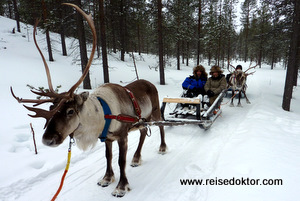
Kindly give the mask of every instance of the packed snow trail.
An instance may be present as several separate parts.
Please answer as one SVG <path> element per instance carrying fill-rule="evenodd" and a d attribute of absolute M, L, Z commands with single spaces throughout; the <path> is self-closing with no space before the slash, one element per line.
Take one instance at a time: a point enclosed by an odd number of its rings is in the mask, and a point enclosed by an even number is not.
<path fill-rule="evenodd" d="M 180 179 L 206 179 L 213 178 L 224 149 L 235 133 L 240 131 L 243 126 L 243 121 L 247 121 L 245 111 L 241 112 L 241 108 L 230 108 L 224 105 L 223 114 L 215 123 L 210 130 L 205 131 L 196 126 L 187 126 L 166 128 L 166 140 L 168 144 L 168 153 L 164 155 L 158 155 L 159 137 L 158 128 L 152 127 L 152 136 L 147 138 L 142 152 L 143 158 L 142 166 L 134 168 L 130 167 L 129 163 L 137 146 L 139 137 L 139 132 L 130 133 L 129 138 L 127 173 L 132 191 L 127 194 L 123 199 L 128 200 L 137 200 L 147 195 L 147 191 L 152 193 L 144 198 L 151 200 L 154 198 L 150 195 L 157 194 L 155 198 L 159 200 L 193 200 L 194 197 L 198 200 L 206 200 L 209 193 L 209 186 L 184 186 L 180 187 Z M 97 197 L 108 199 L 112 199 L 111 194 L 117 182 L 106 188 L 102 188 L 96 185 L 97 181 L 104 175 L 106 166 L 103 144 L 98 143 L 96 148 L 72 159 L 70 169 L 63 188 L 58 200 L 65 197 L 68 200 L 80 199 L 96 200 Z M 41 196 L 38 200 L 46 200 L 54 194 L 62 172 L 57 169 L 46 173 L 50 181 L 44 185 L 38 180 L 27 181 L 29 183 L 35 183 L 34 187 L 29 192 L 25 192 L 22 196 L 18 196 L 17 199 L 26 200 L 27 198 Z M 118 152 L 117 145 L 115 142 L 113 162 L 116 176 L 116 182 L 118 179 L 118 164 L 117 166 Z M 232 125 L 226 122 L 239 122 L 239 124 Z M 42 194 L 35 195 L 37 192 L 45 192 Z M 230 112 L 229 110 L 235 110 L 236 112 Z M 59 167 L 63 170 L 63 164 Z M 44 176 L 38 175 L 39 178 Z M 26 185 L 26 183 L 20 185 Z"/>

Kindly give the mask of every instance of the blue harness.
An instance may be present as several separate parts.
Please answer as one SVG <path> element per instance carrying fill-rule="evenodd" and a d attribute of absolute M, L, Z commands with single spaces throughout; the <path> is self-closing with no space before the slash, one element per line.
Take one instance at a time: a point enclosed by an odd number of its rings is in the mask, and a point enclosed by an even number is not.
<path fill-rule="evenodd" d="M 105 118 L 105 124 L 104 128 L 102 132 L 99 136 L 98 138 L 102 141 L 100 142 L 105 142 L 107 137 L 108 129 L 110 125 L 111 121 L 111 119 L 109 119 Z M 111 115 L 111 111 L 108 105 L 104 100 L 99 97 L 97 97 L 97 98 L 102 106 L 104 113 L 104 115 Z"/>
<path fill-rule="evenodd" d="M 100 142 L 105 142 L 107 138 L 108 130 L 112 119 L 116 119 L 115 120 L 127 123 L 133 123 L 138 122 L 141 118 L 141 110 L 139 105 L 138 104 L 136 99 L 131 91 L 125 87 L 124 88 L 128 94 L 131 100 L 136 113 L 137 117 L 133 117 L 128 115 L 121 114 L 117 115 L 112 115 L 111 111 L 108 105 L 102 98 L 98 97 L 97 98 L 99 101 L 103 109 L 104 114 L 105 124 L 104 128 L 102 132 L 99 136 L 98 138 L 102 141 Z"/>

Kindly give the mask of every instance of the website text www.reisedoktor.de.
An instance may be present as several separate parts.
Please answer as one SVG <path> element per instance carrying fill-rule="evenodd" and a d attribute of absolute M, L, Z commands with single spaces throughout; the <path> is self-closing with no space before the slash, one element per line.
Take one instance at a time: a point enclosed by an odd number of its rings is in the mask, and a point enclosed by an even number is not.
<path fill-rule="evenodd" d="M 215 177 L 216 178 L 210 179 L 180 179 L 180 184 L 185 186 L 194 185 L 247 185 L 245 186 L 250 185 L 250 186 L 257 185 L 283 185 L 283 180 L 281 179 L 252 179 L 248 177 L 246 178 L 243 177 L 239 178 L 235 178 L 235 177 L 228 179 L 223 179 Z"/>

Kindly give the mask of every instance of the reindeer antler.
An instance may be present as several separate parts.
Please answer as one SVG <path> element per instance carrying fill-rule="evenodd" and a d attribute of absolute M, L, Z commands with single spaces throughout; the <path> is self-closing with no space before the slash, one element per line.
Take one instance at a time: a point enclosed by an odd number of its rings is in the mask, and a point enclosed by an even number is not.
<path fill-rule="evenodd" d="M 255 66 L 251 67 L 252 62 L 250 62 L 249 68 L 243 73 L 245 73 L 251 69 L 255 68 L 259 65 L 257 63 Z M 253 71 L 252 75 L 254 73 Z"/>
<path fill-rule="evenodd" d="M 74 7 L 79 13 L 83 15 L 83 16 L 87 21 L 91 29 L 93 36 L 93 45 L 90 57 L 83 73 L 79 80 L 74 84 L 68 92 L 68 95 L 73 96 L 74 92 L 78 86 L 82 83 L 87 74 L 88 74 L 90 66 L 91 66 L 95 51 L 96 47 L 97 39 L 96 35 L 96 31 L 95 26 L 91 15 L 92 14 L 88 15 L 85 13 L 76 5 L 68 3 L 63 3 L 63 5 L 68 5 Z"/>
<path fill-rule="evenodd" d="M 39 47 L 36 40 L 36 31 L 37 25 L 38 25 L 40 20 L 38 18 L 35 23 L 33 33 L 33 37 L 35 45 L 38 50 L 39 53 L 42 58 L 42 60 L 44 64 L 45 69 L 47 77 L 49 89 L 52 93 L 56 93 L 55 92 L 53 89 L 49 68 L 46 61 L 44 56 Z"/>
<path fill-rule="evenodd" d="M 231 58 L 229 58 L 228 61 L 228 65 L 232 67 L 232 69 L 233 67 L 235 71 L 236 69 L 230 62 Z M 231 74 L 233 72 L 229 70 L 229 67 L 228 70 Z"/>
<path fill-rule="evenodd" d="M 33 106 L 35 106 L 48 102 L 52 102 L 55 100 L 53 99 L 26 99 L 20 98 L 16 96 L 15 95 L 13 91 L 12 87 L 10 87 L 11 92 L 13 97 L 20 103 L 37 103 Z M 35 92 L 31 90 L 34 94 Z"/>
<path fill-rule="evenodd" d="M 33 34 L 34 42 L 42 58 L 44 65 L 47 77 L 49 89 L 49 92 L 42 91 L 36 91 L 30 90 L 35 94 L 42 96 L 49 97 L 49 99 L 40 99 L 42 100 L 34 99 L 23 99 L 16 96 L 13 91 L 11 86 L 11 92 L 13 97 L 20 103 L 37 103 L 33 107 L 23 106 L 29 110 L 37 114 L 28 116 L 35 117 L 42 117 L 46 119 L 45 128 L 49 122 L 55 114 L 59 111 L 63 104 L 69 100 L 73 99 L 75 90 L 82 82 L 88 73 L 90 66 L 91 66 L 95 51 L 97 42 L 96 31 L 91 15 L 88 15 L 77 6 L 73 4 L 67 3 L 62 4 L 74 7 L 87 21 L 92 31 L 93 37 L 93 44 L 92 51 L 85 69 L 82 75 L 76 83 L 72 86 L 68 92 L 58 93 L 54 91 L 52 84 L 49 68 L 45 59 L 37 43 L 35 35 L 36 33 L 36 28 L 38 24 L 39 20 L 36 21 L 34 28 Z M 54 103 L 57 99 L 57 103 L 54 108 L 49 111 L 38 108 L 35 108 L 35 106 L 48 102 Z"/>

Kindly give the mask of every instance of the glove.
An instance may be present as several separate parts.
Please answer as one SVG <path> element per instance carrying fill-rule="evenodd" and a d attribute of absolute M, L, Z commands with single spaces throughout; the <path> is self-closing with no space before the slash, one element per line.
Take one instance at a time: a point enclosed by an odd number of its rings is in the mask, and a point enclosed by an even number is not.
<path fill-rule="evenodd" d="M 209 90 L 207 92 L 208 97 L 213 97 L 215 94 L 213 91 Z"/>

